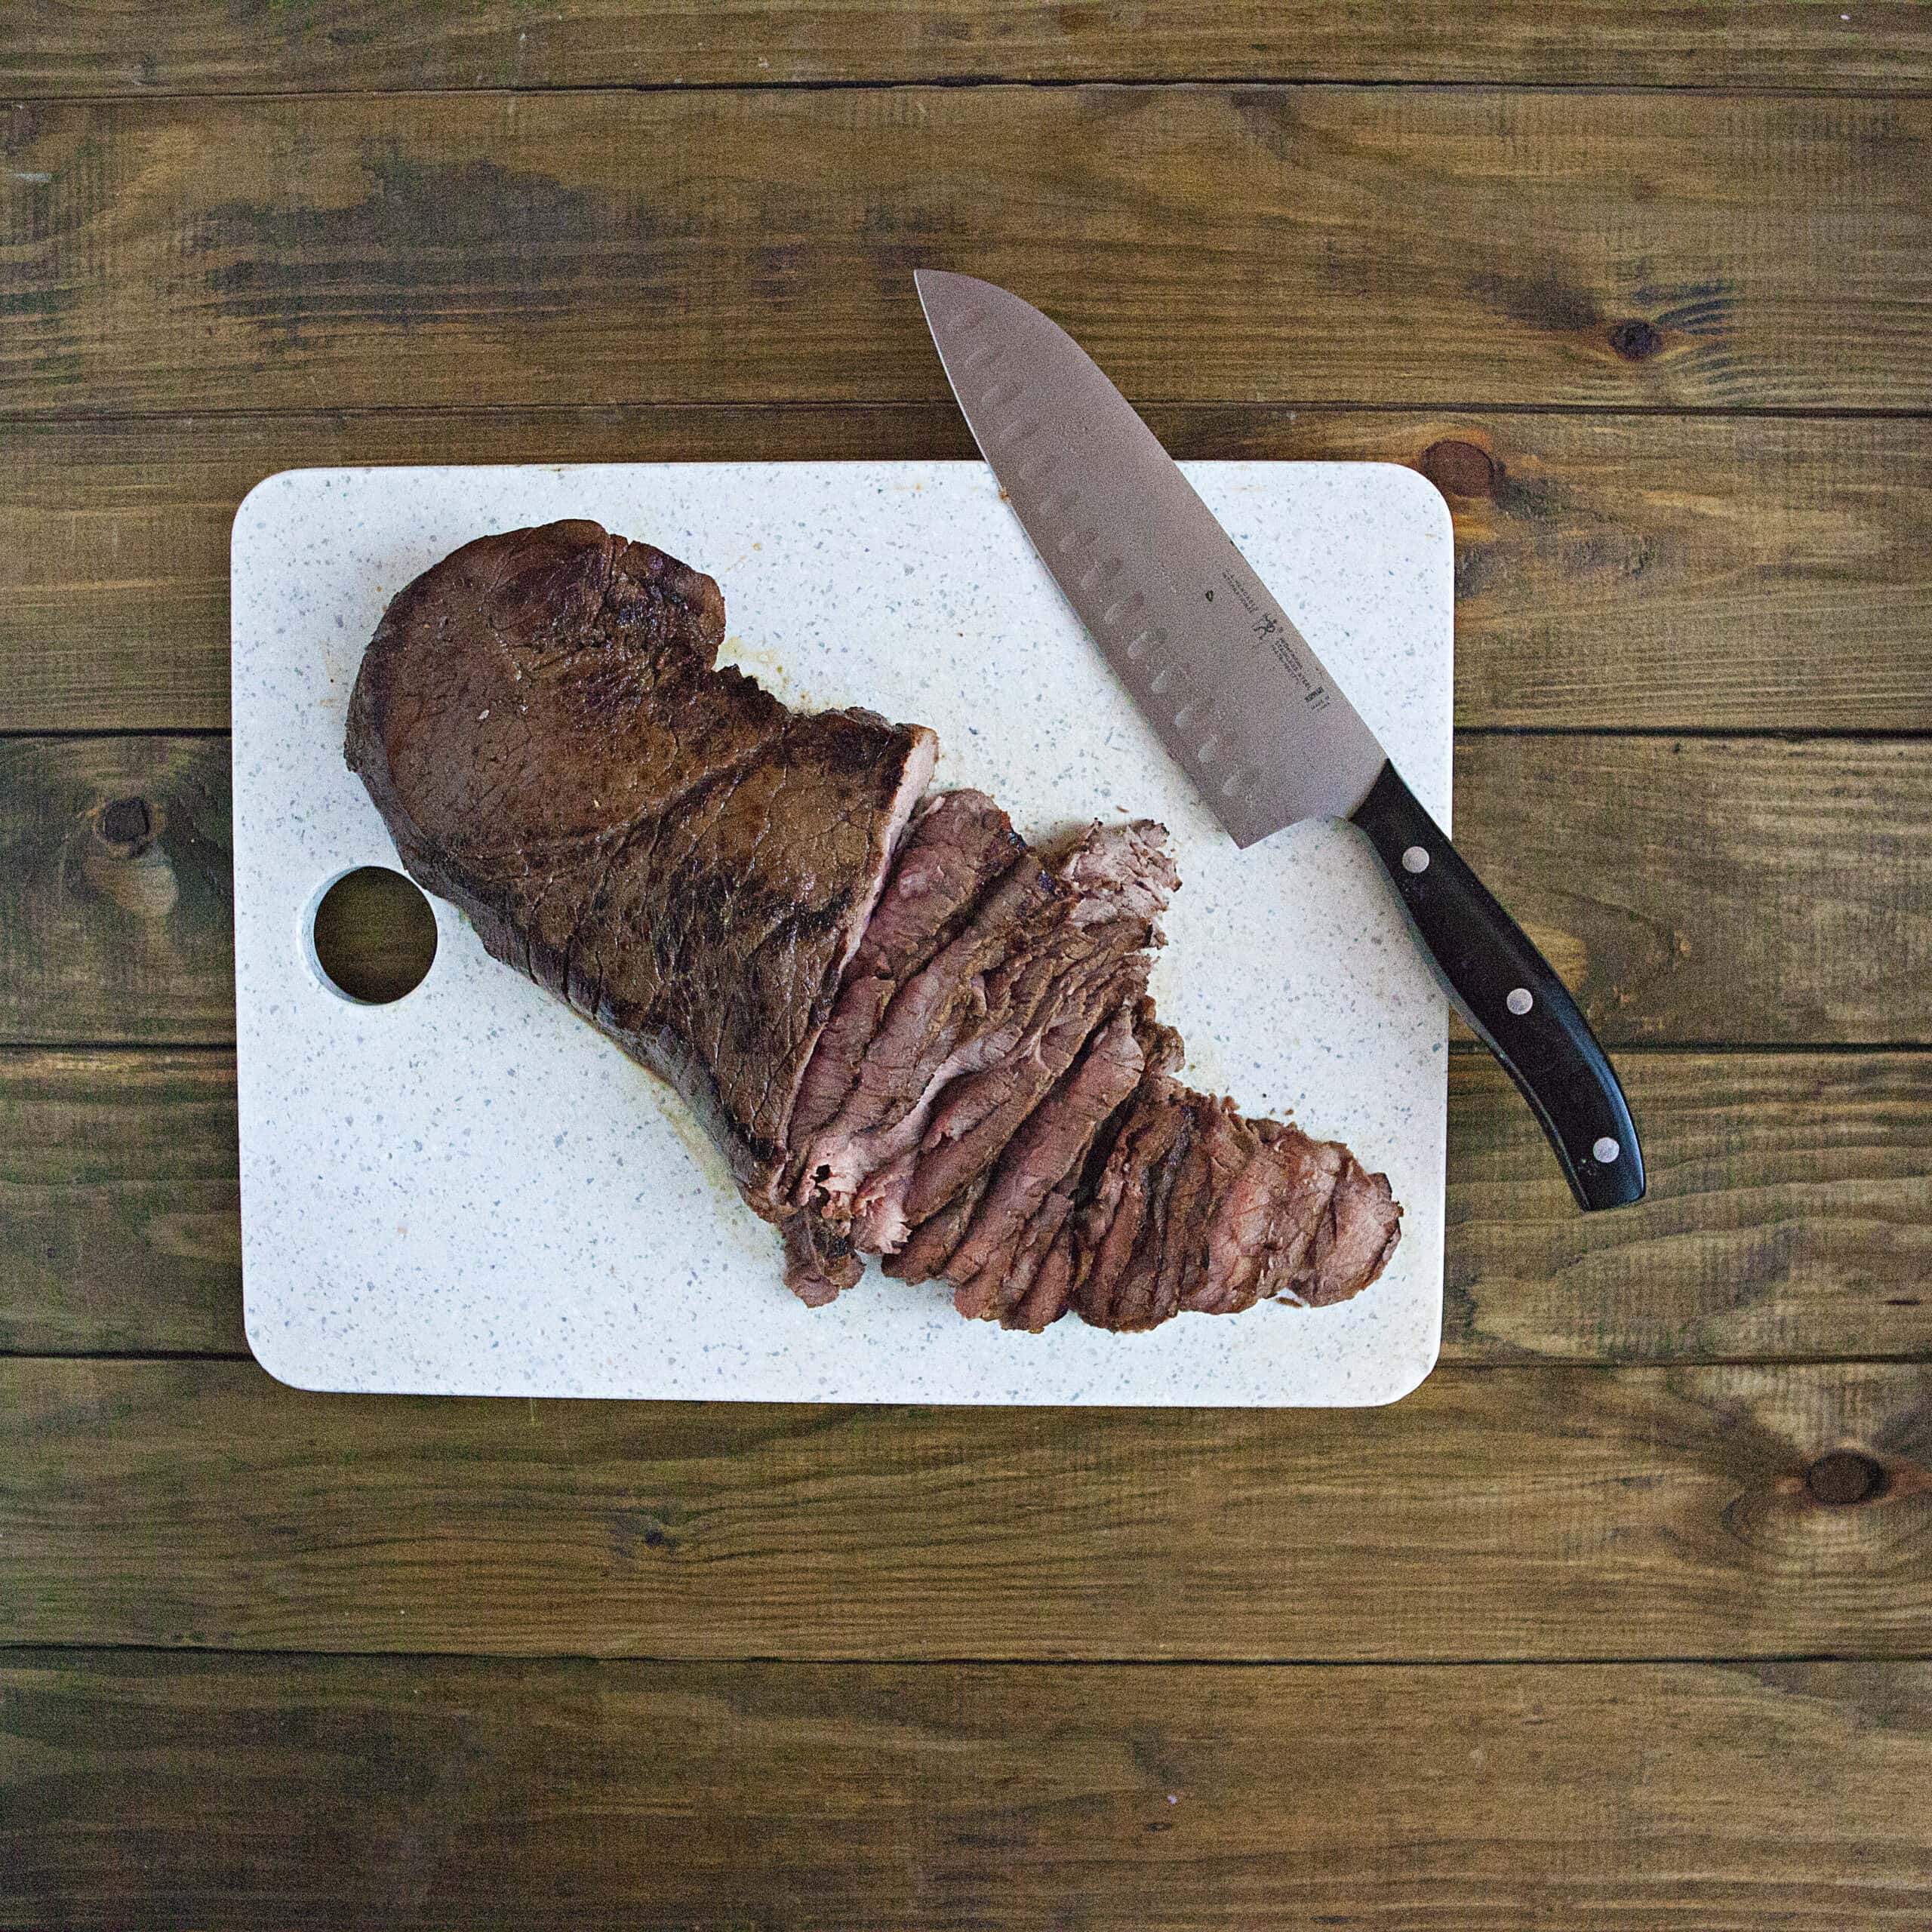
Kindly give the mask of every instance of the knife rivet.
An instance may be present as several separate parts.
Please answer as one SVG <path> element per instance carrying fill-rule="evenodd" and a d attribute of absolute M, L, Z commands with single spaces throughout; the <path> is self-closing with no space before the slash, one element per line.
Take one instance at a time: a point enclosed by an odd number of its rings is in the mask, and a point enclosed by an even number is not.
<path fill-rule="evenodd" d="M 1620 1155 L 1620 1144 L 1613 1137 L 1607 1135 L 1600 1137 L 1595 1142 L 1592 1151 L 1593 1157 L 1598 1164 L 1605 1166 L 1614 1164 Z"/>
<path fill-rule="evenodd" d="M 1411 845 L 1401 854 L 1401 863 L 1405 870 L 1412 874 L 1420 874 L 1426 870 L 1430 862 L 1429 853 L 1420 845 Z"/>
<path fill-rule="evenodd" d="M 1512 989 L 1506 996 L 1506 1004 L 1509 1012 L 1518 1017 L 1529 1014 L 1534 1005 L 1534 997 L 1527 989 L 1520 987 Z"/>

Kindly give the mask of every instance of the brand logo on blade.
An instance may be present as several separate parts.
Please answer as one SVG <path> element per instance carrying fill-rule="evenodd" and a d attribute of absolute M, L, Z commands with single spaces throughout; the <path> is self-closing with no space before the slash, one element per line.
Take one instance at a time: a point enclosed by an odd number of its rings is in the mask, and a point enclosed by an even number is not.
<path fill-rule="evenodd" d="M 1303 702 L 1313 711 L 1324 710 L 1330 702 L 1331 692 L 1326 685 L 1313 678 L 1289 641 L 1291 633 L 1284 621 L 1262 605 L 1234 573 L 1223 573 L 1223 580 L 1252 620 L 1252 632 L 1268 649 L 1301 690 Z M 1207 595 L 1211 601 L 1214 593 L 1210 590 Z"/>

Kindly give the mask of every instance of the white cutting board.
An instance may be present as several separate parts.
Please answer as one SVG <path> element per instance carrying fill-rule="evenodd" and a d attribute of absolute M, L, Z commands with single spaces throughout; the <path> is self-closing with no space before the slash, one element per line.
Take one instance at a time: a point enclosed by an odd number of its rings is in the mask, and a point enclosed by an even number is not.
<path fill-rule="evenodd" d="M 245 1298 L 250 1345 L 269 1372 L 297 1386 L 334 1390 L 730 1399 L 1232 1405 L 1372 1404 L 1407 1393 L 1435 1361 L 1442 1300 L 1447 1011 L 1364 840 L 1334 823 L 1303 825 L 1237 854 L 1116 685 L 977 462 L 389 469 L 284 472 L 250 493 L 233 527 L 232 628 L 235 923 Z M 346 703 L 363 648 L 390 596 L 451 549 L 484 534 L 565 517 L 589 517 L 709 571 L 725 593 L 731 657 L 794 704 L 857 703 L 938 731 L 940 783 L 983 786 L 1030 832 L 1093 817 L 1153 815 L 1170 826 L 1183 878 L 1154 984 L 1162 1013 L 1187 1038 L 1193 1081 L 1352 1146 L 1389 1175 L 1406 1210 L 1401 1244 L 1386 1276 L 1354 1302 L 1320 1311 L 1266 1303 L 1238 1318 L 1181 1317 L 1150 1334 L 1118 1337 L 1066 1318 L 1038 1337 L 958 1318 L 940 1286 L 909 1289 L 875 1274 L 826 1309 L 808 1310 L 781 1287 L 777 1237 L 745 1208 L 678 1101 L 533 985 L 490 959 L 461 916 L 437 900 L 438 955 L 423 984 L 386 1007 L 348 1002 L 315 971 L 306 937 L 319 893 L 346 869 L 397 860 L 380 817 L 341 756 Z M 1189 464 L 1192 480 L 1445 826 L 1451 790 L 1453 543 L 1447 508 L 1426 480 L 1392 465 Z"/>

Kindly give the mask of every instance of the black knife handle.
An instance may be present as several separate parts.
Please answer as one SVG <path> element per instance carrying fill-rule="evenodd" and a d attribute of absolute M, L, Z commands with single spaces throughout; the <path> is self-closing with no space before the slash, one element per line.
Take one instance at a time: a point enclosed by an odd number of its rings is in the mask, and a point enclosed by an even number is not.
<path fill-rule="evenodd" d="M 1460 1014 L 1506 1069 L 1540 1121 L 1581 1208 L 1587 1211 L 1628 1204 L 1642 1198 L 1646 1185 L 1638 1136 L 1611 1062 L 1562 981 L 1418 802 L 1392 764 L 1386 762 L 1375 784 L 1352 819 L 1372 843 L 1445 988 Z"/>

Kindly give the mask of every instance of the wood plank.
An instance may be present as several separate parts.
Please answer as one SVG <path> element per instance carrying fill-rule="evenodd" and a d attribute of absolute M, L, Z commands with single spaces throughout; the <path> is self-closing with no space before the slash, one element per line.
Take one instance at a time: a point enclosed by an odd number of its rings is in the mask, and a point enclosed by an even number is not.
<path fill-rule="evenodd" d="M 1457 749 L 1457 841 L 1571 983 L 1601 1035 L 1611 1044 L 1911 1044 L 1932 1041 L 1932 743 L 1923 740 L 1692 740 L 1569 734 L 1464 737 Z M 0 740 L 0 1044 L 223 1044 L 232 1040 L 226 742 L 221 738 L 136 737 Z"/>
<path fill-rule="evenodd" d="M 234 1036 L 229 744 L 226 737 L 122 737 L 0 740 L 0 1041 L 68 1043 L 99 1041 L 231 1042 Z"/>
<path fill-rule="evenodd" d="M 1396 461 L 1422 470 L 1445 490 L 1458 529 L 1457 721 L 1460 726 L 1932 731 L 1932 439 L 1913 421 L 1287 411 L 1229 405 L 1158 408 L 1153 426 L 1180 457 Z M 968 457 L 974 453 L 961 420 L 949 405 L 469 411 L 12 422 L 0 439 L 0 731 L 206 728 L 228 724 L 228 533 L 235 507 L 253 484 L 280 468 L 374 463 Z"/>
<path fill-rule="evenodd" d="M 261 1660 L 33 1652 L 0 1670 L 0 1768 L 12 1800 L 0 1825 L 0 1910 L 9 1923 L 203 1927 L 638 1924 L 685 1927 L 1166 1928 L 1168 1932 L 1312 1924 L 1489 1932 L 1651 1925 L 1832 1931 L 1924 1924 L 1931 1880 L 1932 1666 L 1851 1664 L 1279 1669 L 733 1666 L 377 1658 Z"/>
<path fill-rule="evenodd" d="M 0 220 L 11 283 L 0 349 L 0 408 L 28 414 L 227 408 L 786 400 L 941 401 L 947 393 L 910 282 L 920 263 L 981 272 L 1045 305 L 1138 400 L 1932 408 L 1932 205 L 1921 192 L 1932 100 L 1212 87 L 468 94 L 21 105 L 0 120 Z"/>
<path fill-rule="evenodd" d="M 1512 1088 L 1485 1056 L 1460 1053 L 1452 1060 L 1446 1359 L 1452 1361 L 1839 1359 L 1932 1355 L 1932 1055 L 1706 1054 L 1638 1051 L 1623 1057 L 1621 1069 L 1646 1132 L 1652 1192 L 1634 1212 L 1580 1218 Z M 28 1051 L 0 1056 L 0 1112 L 14 1129 L 0 1150 L 0 1352 L 242 1353 L 232 1057 L 225 1052 Z"/>
<path fill-rule="evenodd" d="M 244 1352 L 234 1061 L 232 1053 L 53 1051 L 0 1053 L 0 1352 Z"/>
<path fill-rule="evenodd" d="M 1651 1192 L 1633 1211 L 1579 1216 L 1526 1108 L 1489 1056 L 1474 1050 L 1452 1057 L 1444 1358 L 1463 1362 L 1535 1358 L 1611 1361 L 1932 1357 L 1932 1055 L 1625 1053 L 1618 1063 L 1644 1134 Z"/>
<path fill-rule="evenodd" d="M 1488 882 L 1581 996 L 1606 1040 L 1747 1043 L 1922 1042 L 1932 1039 L 1932 753 L 1925 741 L 1634 739 L 1583 735 L 1470 739 L 1457 748 L 1456 834 Z"/>
<path fill-rule="evenodd" d="M 1394 1408 L 1351 1411 L 970 1410 L 318 1397 L 285 1390 L 251 1364 L 14 1360 L 0 1364 L 11 1444 L 0 1467 L 0 1599 L 10 1605 L 5 1641 L 248 1649 L 738 1657 L 1399 1660 L 1924 1654 L 1932 1646 L 1932 1368 L 1923 1364 L 1657 1369 L 1445 1368 Z"/>
<path fill-rule="evenodd" d="M 0 17 L 0 70 L 14 93 L 38 95 L 505 87 L 739 85 L 877 82 L 1288 79 L 1715 87 L 1783 85 L 1811 90 L 1921 88 L 1932 83 L 1932 36 L 1914 0 L 1867 0 L 1848 15 L 1834 5 L 1735 0 L 1721 8 L 1678 0 L 1408 0 L 1338 8 L 1310 0 L 1155 0 L 1152 5 L 1046 4 L 1046 0 L 697 0 L 640 7 L 632 0 L 576 0 L 536 10 L 510 0 L 373 9 L 356 0 L 315 0 L 238 17 L 225 0 L 200 0 L 125 14 L 42 0 L 21 0 Z"/>

